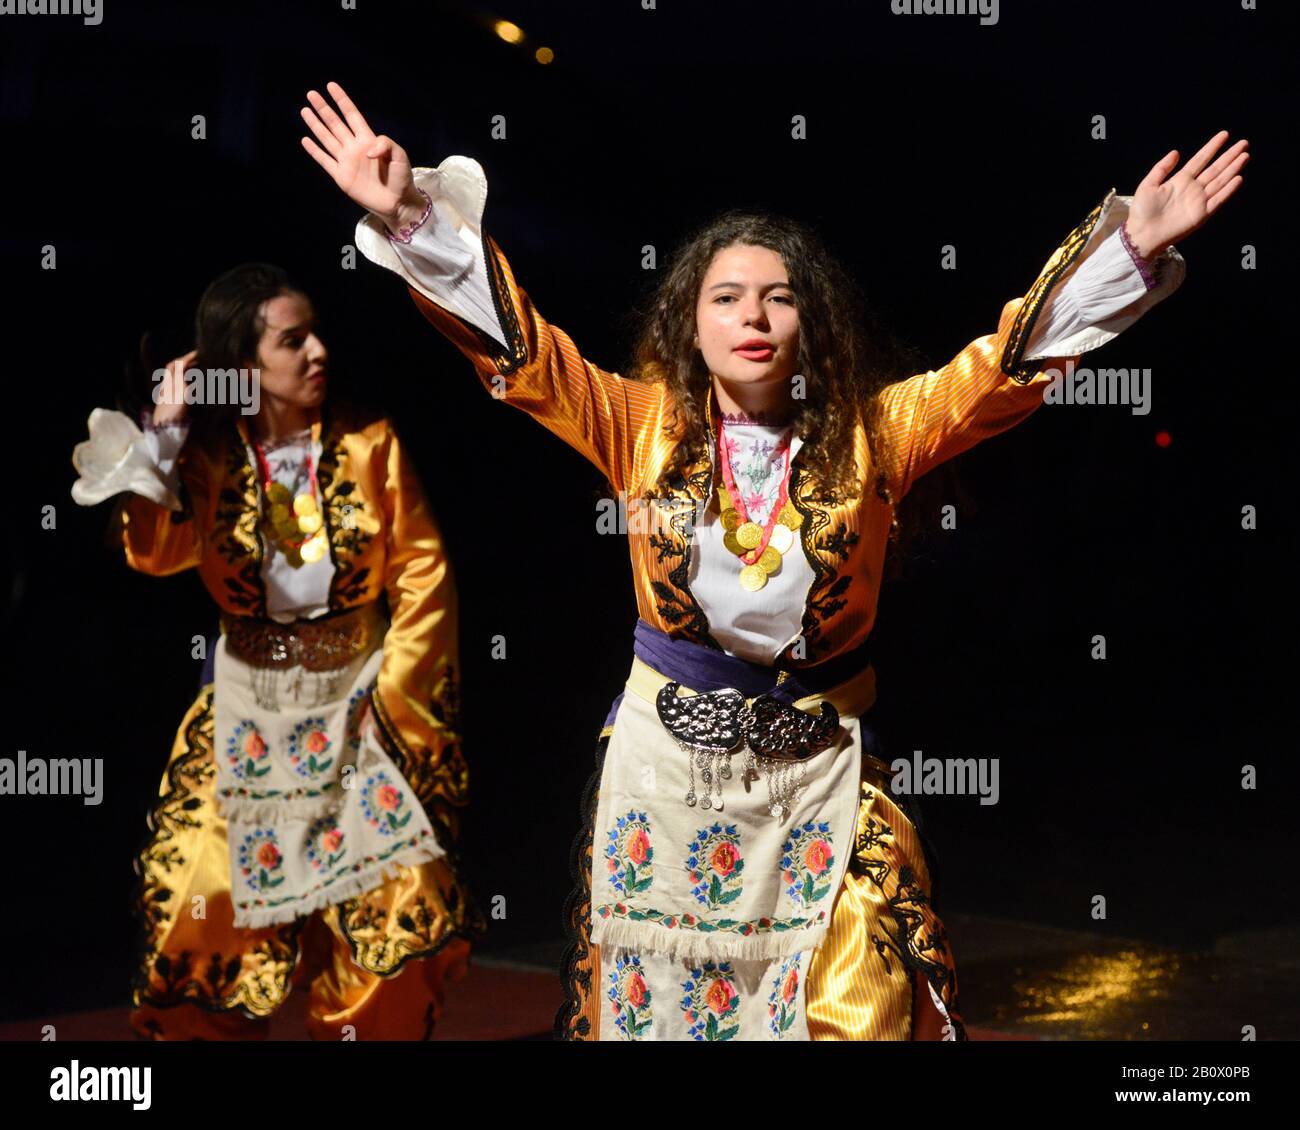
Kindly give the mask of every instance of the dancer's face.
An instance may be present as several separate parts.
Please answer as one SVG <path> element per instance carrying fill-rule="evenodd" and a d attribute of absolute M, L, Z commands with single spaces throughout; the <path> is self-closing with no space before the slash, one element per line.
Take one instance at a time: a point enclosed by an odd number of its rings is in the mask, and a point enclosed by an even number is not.
<path fill-rule="evenodd" d="M 707 270 L 697 299 L 695 343 L 711 373 L 728 385 L 765 386 L 772 396 L 773 407 L 784 406 L 798 361 L 799 325 L 795 299 L 781 255 L 765 247 L 737 244 L 718 252 Z M 752 340 L 760 340 L 769 344 L 769 352 L 746 354 L 737 348 Z"/>
<path fill-rule="evenodd" d="M 311 408 L 319 406 L 325 397 L 327 384 L 326 369 L 328 356 L 326 348 L 315 332 L 315 313 L 307 297 L 295 291 L 264 301 L 260 312 L 265 328 L 259 341 L 255 364 L 260 370 L 260 391 L 262 396 L 272 398 L 284 406 Z"/>

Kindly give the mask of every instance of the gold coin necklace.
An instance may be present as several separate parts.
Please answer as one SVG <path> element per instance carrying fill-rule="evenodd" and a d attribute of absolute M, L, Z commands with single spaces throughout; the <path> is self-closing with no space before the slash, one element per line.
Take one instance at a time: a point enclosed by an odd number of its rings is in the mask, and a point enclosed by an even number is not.
<path fill-rule="evenodd" d="M 320 561 L 329 549 L 322 516 L 317 501 L 317 478 L 310 450 L 307 455 L 308 488 L 294 496 L 284 484 L 274 481 L 261 443 L 255 440 L 253 444 L 263 482 L 267 511 L 263 518 L 270 537 L 292 568 Z"/>
<path fill-rule="evenodd" d="M 719 485 L 718 490 L 724 546 L 742 561 L 738 582 L 746 591 L 757 591 L 766 585 L 768 576 L 780 570 L 783 554 L 795 543 L 794 532 L 801 525 L 803 518 L 789 500 L 788 491 L 792 445 L 787 441 L 785 463 L 778 495 L 764 526 L 752 521 L 736 483 L 730 463 L 723 425 L 720 420 L 718 448 L 721 456 L 724 485 Z"/>

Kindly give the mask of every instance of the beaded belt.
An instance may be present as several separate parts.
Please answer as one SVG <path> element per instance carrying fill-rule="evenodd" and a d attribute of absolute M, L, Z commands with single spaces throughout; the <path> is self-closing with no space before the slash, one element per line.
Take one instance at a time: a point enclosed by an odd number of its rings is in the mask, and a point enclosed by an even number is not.
<path fill-rule="evenodd" d="M 730 757 L 743 749 L 747 754 L 743 781 L 756 781 L 761 767 L 768 779 L 771 814 L 784 823 L 804 778 L 807 760 L 836 742 L 840 729 L 839 709 L 859 715 L 872 705 L 875 695 L 874 670 L 869 667 L 823 694 L 810 695 L 791 705 L 765 693 L 748 700 L 734 687 L 679 697 L 680 685 L 636 657 L 626 688 L 654 704 L 662 726 L 691 760 L 690 787 L 684 801 L 690 806 L 723 809 L 722 781 L 731 779 Z M 703 798 L 696 798 L 693 769 L 698 765 L 705 788 Z M 889 768 L 864 752 L 864 759 L 875 768 Z"/>
<path fill-rule="evenodd" d="M 335 671 L 348 667 L 369 648 L 377 624 L 382 618 L 376 605 L 371 603 L 340 615 L 283 623 L 272 620 L 238 616 L 221 619 L 228 653 L 251 667 L 265 669 L 283 669 L 299 666 L 311 672 Z"/>

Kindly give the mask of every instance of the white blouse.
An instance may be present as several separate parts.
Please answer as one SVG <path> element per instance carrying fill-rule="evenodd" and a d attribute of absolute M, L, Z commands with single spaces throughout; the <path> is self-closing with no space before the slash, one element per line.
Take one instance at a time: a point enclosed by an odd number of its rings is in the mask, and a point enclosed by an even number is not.
<path fill-rule="evenodd" d="M 316 562 L 304 561 L 295 568 L 270 539 L 263 536 L 263 543 L 266 548 L 261 570 L 266 592 L 267 612 L 270 618 L 284 622 L 298 618 L 310 618 L 328 612 L 330 586 L 335 570 L 331 554 L 327 552 Z M 320 442 L 312 444 L 311 427 L 262 446 L 273 481 L 284 484 L 293 496 L 309 490 L 311 481 L 306 459 L 310 453 L 312 468 L 319 467 L 321 448 Z M 250 446 L 246 445 L 251 466 L 258 470 L 258 463 Z M 315 491 L 317 503 L 321 502 L 319 491 Z"/>

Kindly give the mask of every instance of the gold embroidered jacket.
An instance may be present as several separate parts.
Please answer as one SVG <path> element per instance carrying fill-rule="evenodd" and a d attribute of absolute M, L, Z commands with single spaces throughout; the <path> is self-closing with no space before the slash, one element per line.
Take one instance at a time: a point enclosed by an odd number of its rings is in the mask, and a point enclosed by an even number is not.
<path fill-rule="evenodd" d="M 667 407 L 664 385 L 626 379 L 585 360 L 568 334 L 547 322 L 518 283 L 500 246 L 484 231 L 483 246 L 489 284 L 509 348 L 408 285 L 419 310 L 471 361 L 485 388 L 536 419 L 589 460 L 630 500 L 648 499 L 675 441 L 663 433 Z M 1113 190 L 1058 246 L 1025 296 L 1005 303 L 995 332 L 972 341 L 947 364 L 882 389 L 882 424 L 891 461 L 883 469 L 897 501 L 928 470 L 1026 418 L 1040 405 L 1049 374 L 1023 361 L 1033 326 L 1053 288 L 1073 266 L 1115 195 Z M 857 499 L 837 498 L 822 489 L 796 453 L 792 461 L 789 497 L 804 519 L 799 531 L 803 549 L 816 574 L 806 599 L 801 634 L 775 660 L 778 667 L 806 667 L 855 649 L 867 638 L 874 621 L 893 508 L 865 487 Z M 639 616 L 663 631 L 720 649 L 688 585 L 691 523 L 697 503 L 707 501 L 713 486 L 715 451 L 711 451 L 641 513 L 644 520 L 628 531 Z M 860 416 L 854 441 L 857 464 L 873 478 L 865 427 Z M 710 437 L 717 434 L 717 406 L 709 390 Z"/>
<path fill-rule="evenodd" d="M 373 705 L 385 746 L 426 807 L 435 800 L 459 807 L 467 802 L 468 774 L 460 746 L 457 608 L 454 578 L 439 529 L 411 464 L 387 419 L 365 419 L 353 408 L 326 405 L 311 437 L 322 442 L 317 478 L 334 571 L 329 592 L 330 613 L 385 599 L 390 618 Z M 123 540 L 127 562 L 138 571 L 161 576 L 194 567 L 225 616 L 267 617 L 266 596 L 261 570 L 266 547 L 259 531 L 260 489 L 247 455 L 248 427 L 242 416 L 220 442 L 202 446 L 190 439 L 179 455 L 182 510 L 174 512 L 132 493 L 123 508 Z M 456 830 L 453 815 L 439 806 L 439 814 Z"/>

